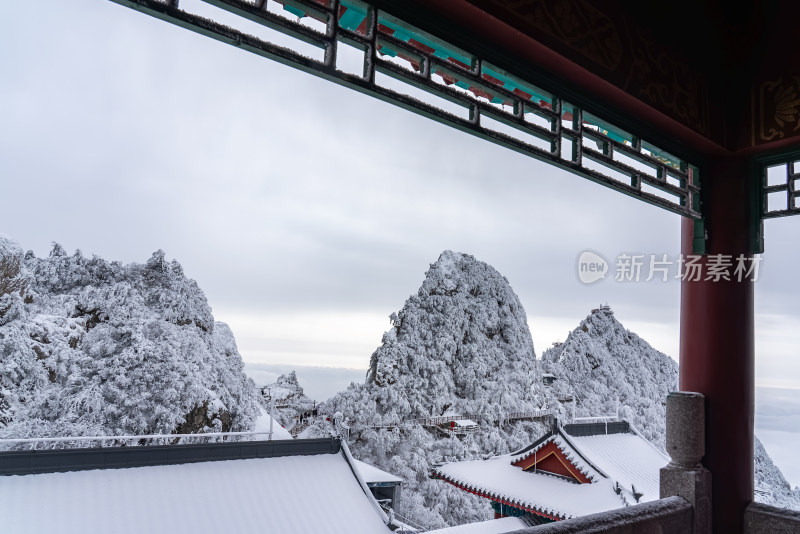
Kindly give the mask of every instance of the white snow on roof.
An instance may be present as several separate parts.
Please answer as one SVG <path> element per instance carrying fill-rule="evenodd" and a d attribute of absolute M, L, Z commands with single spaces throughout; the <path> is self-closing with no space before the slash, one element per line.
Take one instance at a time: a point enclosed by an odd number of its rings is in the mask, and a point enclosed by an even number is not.
<path fill-rule="evenodd" d="M 624 503 L 613 489 L 613 482 L 603 478 L 592 484 L 580 484 L 567 481 L 561 478 L 540 472 L 523 471 L 520 467 L 510 465 L 514 458 L 510 454 L 486 459 L 451 463 L 445 464 L 434 471 L 458 484 L 509 500 L 551 515 L 563 515 L 567 517 L 575 517 L 623 507 Z"/>
<path fill-rule="evenodd" d="M 185 464 L 0 477 L 0 513 L 4 531 L 20 534 L 40 534 L 48 531 L 66 534 L 139 534 L 143 532 L 155 534 L 235 532 L 241 534 L 272 532 L 298 534 L 312 533 L 371 534 L 390 532 L 355 477 L 342 453 L 191 463 Z"/>
<path fill-rule="evenodd" d="M 253 432 L 270 432 L 270 415 L 266 413 L 264 409 L 260 407 L 260 412 L 256 419 Z M 284 440 L 293 439 L 292 435 L 276 421 L 273 422 L 272 429 L 272 440 Z M 260 440 L 266 440 L 270 438 L 266 435 L 260 434 L 254 438 Z"/>
<path fill-rule="evenodd" d="M 468 419 L 461 419 L 459 420 L 455 420 L 454 422 L 456 427 L 470 427 L 477 426 L 477 423 L 475 421 Z"/>
<path fill-rule="evenodd" d="M 550 443 L 555 442 L 556 446 L 562 451 L 567 459 L 571 462 L 590 480 L 596 481 L 605 477 L 605 474 L 599 471 L 589 464 L 570 441 L 566 440 L 560 435 L 556 435 L 542 442 L 536 447 L 521 454 L 513 455 L 512 462 L 535 455 L 535 452 L 539 451 Z"/>
<path fill-rule="evenodd" d="M 569 438 L 586 457 L 612 480 L 618 481 L 631 504 L 636 502 L 632 497 L 631 485 L 635 486 L 638 493 L 643 493 L 639 503 L 659 499 L 659 470 L 668 463 L 670 459 L 645 439 L 630 433 L 613 434 L 579 437 L 570 435 Z"/>
<path fill-rule="evenodd" d="M 513 455 L 505 455 L 484 460 L 450 463 L 437 468 L 436 472 L 453 482 L 487 494 L 515 501 L 523 507 L 533 508 L 548 514 L 576 517 L 613 509 L 636 503 L 632 490 L 634 485 L 637 492 L 643 494 L 639 503 L 659 499 L 659 472 L 670 460 L 645 439 L 633 433 L 623 433 L 581 437 L 560 433 L 545 440 L 535 448 Z M 570 461 L 591 480 L 592 484 L 579 484 L 540 472 L 524 471 L 511 463 L 532 455 L 553 441 Z M 622 494 L 615 493 L 614 486 L 618 481 Z"/>
<path fill-rule="evenodd" d="M 369 484 L 372 483 L 391 482 L 402 483 L 402 478 L 396 476 L 364 462 L 354 459 L 353 462 L 355 466 L 365 483 Z"/>
<path fill-rule="evenodd" d="M 529 527 L 522 519 L 515 517 L 505 517 L 507 518 L 496 519 L 440 529 L 432 531 L 428 531 L 427 534 L 503 534 L 512 532 Z"/>

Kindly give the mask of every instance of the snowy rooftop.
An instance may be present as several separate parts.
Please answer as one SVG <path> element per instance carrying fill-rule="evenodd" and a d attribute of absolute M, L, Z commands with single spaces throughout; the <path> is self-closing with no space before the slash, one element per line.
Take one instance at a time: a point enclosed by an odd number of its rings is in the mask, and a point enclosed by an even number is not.
<path fill-rule="evenodd" d="M 573 436 L 569 438 L 578 448 L 582 453 L 589 457 L 594 464 L 611 479 L 618 482 L 627 491 L 634 484 L 638 493 L 643 493 L 640 502 L 652 501 L 659 498 L 659 470 L 669 462 L 668 458 L 646 440 L 634 434 L 624 433 L 579 437 Z"/>
<path fill-rule="evenodd" d="M 612 509 L 623 507 L 624 503 L 614 492 L 613 483 L 605 479 L 592 484 L 576 484 L 542 472 L 532 473 L 511 465 L 512 455 L 505 455 L 483 460 L 468 461 L 446 464 L 436 469 L 436 473 L 456 485 L 465 489 L 479 492 L 482 496 L 509 501 L 551 516 L 568 517 L 575 517 Z"/>
<path fill-rule="evenodd" d="M 468 419 L 461 419 L 453 421 L 455 427 L 474 427 L 478 425 L 475 421 Z"/>
<path fill-rule="evenodd" d="M 67 534 L 84 534 L 113 532 L 121 534 L 193 532 L 198 533 L 236 532 L 241 534 L 271 532 L 292 534 L 313 533 L 372 534 L 390 532 L 375 502 L 355 476 L 343 448 L 336 453 L 255 458 L 121 468 L 4 476 L 0 477 L 0 516 L 5 530 L 18 534 L 56 532 Z"/>
<path fill-rule="evenodd" d="M 558 433 L 545 436 L 534 445 L 517 454 L 504 455 L 482 460 L 448 463 L 434 470 L 434 474 L 461 488 L 491 499 L 513 501 L 514 506 L 545 515 L 563 518 L 576 517 L 613 509 L 636 503 L 633 493 L 633 487 L 642 494 L 639 503 L 659 498 L 659 469 L 668 463 L 668 458 L 643 438 L 630 432 L 585 436 L 568 435 L 561 427 Z M 531 457 L 551 443 L 555 444 L 567 460 L 592 483 L 581 484 L 540 470 L 526 471 L 512 463 Z M 618 482 L 621 490 L 618 495 L 614 488 Z"/>
<path fill-rule="evenodd" d="M 396 476 L 364 462 L 354 459 L 354 465 L 362 478 L 366 484 L 383 483 L 402 483 L 402 478 Z"/>

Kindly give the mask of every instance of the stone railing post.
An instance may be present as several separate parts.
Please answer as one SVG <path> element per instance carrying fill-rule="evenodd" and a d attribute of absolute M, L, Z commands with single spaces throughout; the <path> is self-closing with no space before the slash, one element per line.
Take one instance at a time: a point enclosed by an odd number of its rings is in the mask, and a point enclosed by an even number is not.
<path fill-rule="evenodd" d="M 711 534 L 711 473 L 699 463 L 705 453 L 705 396 L 699 393 L 687 392 L 673 392 L 667 396 L 666 429 L 666 439 L 667 451 L 672 461 L 660 471 L 660 498 L 680 496 L 691 504 L 693 509 L 692 526 L 692 534 Z"/>

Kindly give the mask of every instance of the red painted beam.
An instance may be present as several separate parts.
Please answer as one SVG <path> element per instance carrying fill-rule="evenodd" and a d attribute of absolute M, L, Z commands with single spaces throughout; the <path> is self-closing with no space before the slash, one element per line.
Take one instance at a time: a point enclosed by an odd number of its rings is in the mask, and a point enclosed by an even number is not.
<path fill-rule="evenodd" d="M 752 282 L 731 277 L 731 281 L 683 281 L 681 288 L 680 355 L 680 386 L 682 390 L 700 392 L 707 396 L 706 434 L 707 438 L 706 454 L 702 463 L 712 472 L 712 512 L 713 532 L 717 534 L 742 534 L 745 507 L 753 498 L 754 353 L 754 303 Z M 730 158 L 714 162 L 703 177 L 705 191 L 709 254 L 731 255 L 734 259 L 741 254 L 748 256 L 749 175 L 751 171 L 745 159 Z M 682 219 L 682 248 L 685 255 L 692 254 L 692 221 Z M 707 254 L 702 260 L 704 279 L 709 258 Z"/>

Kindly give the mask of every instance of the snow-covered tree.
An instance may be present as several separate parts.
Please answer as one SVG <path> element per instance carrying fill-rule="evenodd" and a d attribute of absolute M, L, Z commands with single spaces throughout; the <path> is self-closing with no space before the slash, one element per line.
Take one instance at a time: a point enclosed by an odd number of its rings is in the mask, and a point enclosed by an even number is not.
<path fill-rule="evenodd" d="M 490 266 L 465 254 L 445 250 L 430 268 L 417 294 L 411 296 L 399 312 L 391 316 L 392 328 L 384 334 L 382 344 L 371 357 L 366 386 L 373 391 L 378 413 L 383 417 L 394 412 L 402 416 L 440 415 L 449 411 L 498 415 L 504 410 L 511 411 L 527 408 L 532 400 L 531 386 L 535 381 L 535 354 L 524 308 L 506 279 Z"/>
<path fill-rule="evenodd" d="M 254 383 L 243 374 L 243 364 L 230 329 L 223 323 L 215 323 L 204 294 L 193 280 L 186 278 L 179 263 L 166 261 L 163 251 L 158 251 L 144 264 L 123 265 L 96 257 L 86 258 L 78 251 L 71 256 L 57 243 L 48 258 L 37 258 L 31 253 L 23 254 L 21 248 L 8 238 L 0 237 L 0 392 L 0 437 L 116 434 L 181 433 L 251 429 L 257 414 L 259 400 Z"/>

